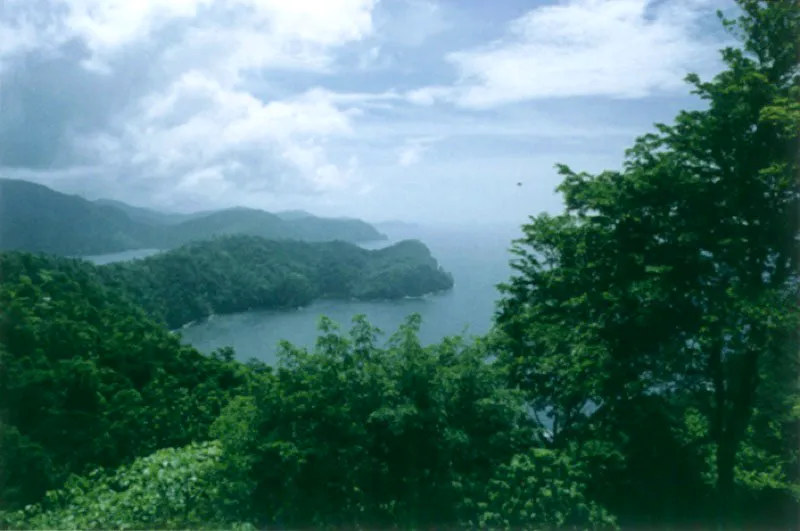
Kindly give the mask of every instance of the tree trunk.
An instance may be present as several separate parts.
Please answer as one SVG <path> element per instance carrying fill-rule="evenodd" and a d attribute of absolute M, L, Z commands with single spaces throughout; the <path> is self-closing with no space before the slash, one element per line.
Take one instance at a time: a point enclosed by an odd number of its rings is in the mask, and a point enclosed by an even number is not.
<path fill-rule="evenodd" d="M 724 344 L 722 330 L 713 330 L 714 341 L 710 346 L 708 366 L 713 387 L 713 405 L 710 419 L 710 435 L 716 447 L 715 466 L 717 477 L 716 486 L 715 515 L 717 531 L 722 531 L 727 528 L 729 517 L 729 511 L 734 485 L 734 477 L 735 447 L 732 443 L 730 430 L 728 424 L 729 417 L 725 373 L 722 360 Z"/>
<path fill-rule="evenodd" d="M 733 521 L 733 511 L 735 507 L 734 473 L 735 459 L 737 447 L 736 442 L 730 433 L 724 433 L 722 439 L 718 442 L 716 459 L 717 477 L 717 527 L 719 531 L 727 530 Z"/>

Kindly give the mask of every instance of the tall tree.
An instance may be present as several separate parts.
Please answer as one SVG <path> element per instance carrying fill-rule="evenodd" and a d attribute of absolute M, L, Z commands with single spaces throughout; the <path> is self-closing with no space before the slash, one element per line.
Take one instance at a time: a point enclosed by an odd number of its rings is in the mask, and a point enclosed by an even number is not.
<path fill-rule="evenodd" d="M 749 435 L 757 420 L 781 426 L 778 438 L 785 442 L 796 372 L 797 282 L 797 235 L 798 184 L 795 179 L 800 95 L 797 44 L 800 37 L 800 8 L 795 0 L 738 0 L 740 18 L 721 21 L 742 45 L 721 50 L 726 69 L 708 83 L 693 74 L 686 79 L 707 105 L 706 110 L 681 112 L 673 125 L 657 124 L 657 132 L 641 137 L 627 154 L 623 170 L 593 176 L 560 166 L 566 213 L 557 217 L 539 216 L 525 227 L 525 237 L 514 245 L 520 259 L 499 310 L 498 323 L 506 338 L 506 357 L 513 362 L 517 382 L 529 388 L 538 408 L 551 411 L 556 446 L 620 426 L 624 416 L 641 410 L 644 404 L 660 400 L 677 426 L 697 414 L 693 446 L 711 448 L 710 482 L 714 485 L 718 523 L 733 522 L 737 502 L 736 483 L 747 484 L 748 473 L 742 452 L 743 444 L 768 444 Z M 788 454 L 773 482 L 786 486 Z"/>

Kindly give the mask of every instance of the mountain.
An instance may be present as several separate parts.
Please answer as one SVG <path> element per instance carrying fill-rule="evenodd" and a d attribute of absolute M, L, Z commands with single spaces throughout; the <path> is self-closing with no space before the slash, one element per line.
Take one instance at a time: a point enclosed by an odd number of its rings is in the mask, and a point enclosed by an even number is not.
<path fill-rule="evenodd" d="M 209 213 L 201 217 L 184 221 L 173 226 L 163 234 L 164 241 L 160 244 L 160 248 L 172 248 L 193 241 L 206 239 L 210 237 L 234 234 L 242 234 L 260 236 L 266 238 L 281 238 L 286 236 L 287 232 L 286 222 L 274 214 L 254 209 L 229 209 Z"/>
<path fill-rule="evenodd" d="M 292 219 L 283 219 L 278 215 L 259 210 L 242 208 L 214 212 L 202 217 L 185 221 L 174 226 L 165 234 L 165 240 L 161 247 L 173 247 L 193 241 L 206 239 L 210 237 L 237 234 L 257 236 L 270 239 L 292 239 L 306 241 L 330 241 L 339 240 L 353 242 L 362 242 L 386 239 L 386 237 L 369 224 L 359 220 L 345 220 L 322 218 L 311 216 Z"/>
<path fill-rule="evenodd" d="M 307 211 L 301 210 L 288 210 L 275 213 L 279 218 L 286 220 L 293 220 L 310 217 L 315 217 Z"/>
<path fill-rule="evenodd" d="M 122 210 L 106 205 L 99 205 L 78 196 L 59 193 L 45 186 L 27 181 L 11 179 L 0 179 L 0 249 L 11 250 L 22 250 L 67 255 L 87 255 L 117 252 L 139 247 L 147 247 L 143 244 L 156 236 L 152 228 L 133 220 Z"/>
<path fill-rule="evenodd" d="M 314 216 L 303 217 L 289 222 L 291 229 L 290 234 L 296 239 L 311 241 L 330 241 L 337 240 L 355 242 L 364 242 L 384 240 L 388 238 L 371 225 L 361 220 L 349 218 L 322 218 Z"/>
<path fill-rule="evenodd" d="M 61 193 L 42 185 L 22 180 L 0 179 L 0 250 L 18 250 L 66 255 L 93 255 L 145 248 L 169 249 L 197 240 L 202 240 L 222 235 L 243 234 L 275 239 L 295 239 L 309 241 L 323 241 L 338 240 L 356 242 L 387 239 L 371 225 L 359 220 L 326 219 L 295 211 L 283 212 L 283 217 L 260 210 L 238 207 L 225 210 L 184 214 L 163 212 L 106 199 L 91 201 L 78 196 Z"/>
<path fill-rule="evenodd" d="M 209 214 L 209 212 L 201 212 L 188 214 L 169 212 L 164 212 L 148 208 L 133 206 L 120 201 L 108 199 L 100 199 L 93 201 L 97 205 L 113 207 L 126 213 L 132 219 L 136 221 L 158 224 L 175 224 Z"/>

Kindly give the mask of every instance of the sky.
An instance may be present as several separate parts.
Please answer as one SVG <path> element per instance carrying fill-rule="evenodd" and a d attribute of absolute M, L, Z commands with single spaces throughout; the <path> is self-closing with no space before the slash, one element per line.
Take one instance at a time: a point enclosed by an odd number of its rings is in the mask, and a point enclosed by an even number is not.
<path fill-rule="evenodd" d="M 399 220 L 421 223 L 521 224 L 532 214 L 561 211 L 556 163 L 591 172 L 619 168 L 626 148 L 656 122 L 670 122 L 679 110 L 701 106 L 682 79 L 691 71 L 707 79 L 721 69 L 718 49 L 729 42 L 716 17 L 717 8 L 731 13 L 731 0 L 0 0 L 0 176 L 27 179 L 92 199 L 104 197 L 153 208 L 185 212 L 241 205 L 269 210 L 305 209 L 318 215 L 359 217 L 371 221 Z"/>

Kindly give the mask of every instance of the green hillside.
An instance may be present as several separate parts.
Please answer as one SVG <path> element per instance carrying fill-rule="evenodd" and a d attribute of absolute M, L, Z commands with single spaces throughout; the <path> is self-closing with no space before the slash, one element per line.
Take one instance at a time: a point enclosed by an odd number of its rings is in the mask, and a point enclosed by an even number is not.
<path fill-rule="evenodd" d="M 108 199 L 99 199 L 92 202 L 98 205 L 114 207 L 124 212 L 133 220 L 155 224 L 176 224 L 191 219 L 207 215 L 211 212 L 202 212 L 187 214 L 171 212 L 164 212 L 152 209 L 130 205 L 120 201 Z"/>
<path fill-rule="evenodd" d="M 284 211 L 281 211 L 274 213 L 282 219 L 290 220 L 293 219 L 300 219 L 308 217 L 314 217 L 313 214 L 303 210 L 288 210 Z"/>
<path fill-rule="evenodd" d="M 155 238 L 157 233 L 152 227 L 136 222 L 120 210 L 110 206 L 98 205 L 79 196 L 62 194 L 42 185 L 20 180 L 0 179 L 0 249 L 51 253 L 65 255 L 88 255 L 117 252 L 134 248 L 147 247 L 147 243 Z"/>
<path fill-rule="evenodd" d="M 188 214 L 165 213 L 110 200 L 90 201 L 78 196 L 61 193 L 42 185 L 21 180 L 0 179 L 0 250 L 17 250 L 79 256 L 113 253 L 131 249 L 150 248 L 169 249 L 194 241 L 223 235 L 242 234 L 278 239 L 294 239 L 308 241 L 331 241 L 336 240 L 359 242 L 386 239 L 374 227 L 360 220 L 327 219 L 310 216 L 289 216 L 287 220 L 265 211 L 243 208 Z"/>
<path fill-rule="evenodd" d="M 109 289 L 98 273 L 98 268 L 80 260 L 22 253 L 8 252 L 0 254 L 0 331 L 0 386 L 3 448 L 0 454 L 0 509 L 41 498 L 47 489 L 60 487 L 71 473 L 83 473 L 96 466 L 112 467 L 165 446 L 181 445 L 207 437 L 208 426 L 219 413 L 229 391 L 240 382 L 238 369 L 180 344 L 178 339 L 131 302 L 124 291 Z"/>
<path fill-rule="evenodd" d="M 305 305 L 318 298 L 393 299 L 445 290 L 453 287 L 452 277 L 441 269 L 426 247 L 421 242 L 403 242 L 379 251 L 369 251 L 345 242 L 327 242 L 315 243 L 268 240 L 252 236 L 237 235 L 189 244 L 175 250 L 132 262 L 111 264 L 97 269 L 108 284 L 117 286 L 151 314 L 173 328 L 214 314 L 271 308 L 292 308 Z"/>

